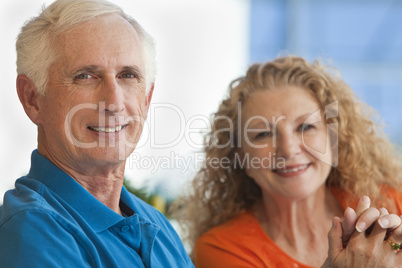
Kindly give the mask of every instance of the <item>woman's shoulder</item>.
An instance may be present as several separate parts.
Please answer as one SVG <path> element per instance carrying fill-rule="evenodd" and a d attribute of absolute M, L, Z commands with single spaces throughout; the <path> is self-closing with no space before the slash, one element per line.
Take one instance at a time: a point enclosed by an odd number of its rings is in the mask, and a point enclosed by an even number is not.
<path fill-rule="evenodd" d="M 216 247 L 242 247 L 246 245 L 250 245 L 250 242 L 265 244 L 267 243 L 267 236 L 261 228 L 257 220 L 251 211 L 244 211 L 223 223 L 211 229 L 205 233 L 197 240 L 196 245 L 208 245 Z"/>
<path fill-rule="evenodd" d="M 402 214 L 402 194 L 401 190 L 399 190 L 387 185 L 381 185 L 380 188 L 381 196 L 386 198 L 379 200 L 383 203 L 385 199 L 392 201 L 391 207 L 393 207 L 397 210 L 395 212 L 392 208 L 391 212 L 399 214 Z M 333 187 L 331 189 L 333 193 L 336 197 L 344 209 L 348 207 L 356 208 L 356 207 L 360 197 L 354 197 L 350 194 L 343 190 Z M 385 205 L 388 208 L 387 204 L 376 204 L 381 206 Z"/>
<path fill-rule="evenodd" d="M 251 212 L 245 211 L 228 220 L 222 224 L 211 229 L 200 237 L 197 241 L 194 250 L 195 263 L 196 267 L 230 267 L 234 266 L 239 267 L 263 267 L 262 254 L 262 249 L 267 245 L 266 236 L 263 232 L 257 220 Z"/>
<path fill-rule="evenodd" d="M 260 228 L 257 220 L 254 216 L 251 211 L 243 211 L 225 222 L 211 229 L 202 236 L 200 237 L 213 237 L 217 236 L 222 237 L 229 236 L 229 237 L 246 235 L 250 235 L 250 232 L 256 232 L 256 229 Z"/>
<path fill-rule="evenodd" d="M 396 211 L 393 213 L 402 214 L 402 193 L 401 191 L 394 188 L 388 187 L 386 186 L 381 189 L 382 194 L 386 195 L 389 199 L 394 201 L 396 208 L 397 211 Z"/>
<path fill-rule="evenodd" d="M 291 258 L 276 245 L 265 233 L 262 229 L 258 221 L 251 211 L 246 211 L 237 215 L 231 219 L 207 232 L 197 240 L 194 251 L 195 263 L 196 267 L 287 267 L 291 267 L 297 264 L 297 267 L 306 267 Z"/>

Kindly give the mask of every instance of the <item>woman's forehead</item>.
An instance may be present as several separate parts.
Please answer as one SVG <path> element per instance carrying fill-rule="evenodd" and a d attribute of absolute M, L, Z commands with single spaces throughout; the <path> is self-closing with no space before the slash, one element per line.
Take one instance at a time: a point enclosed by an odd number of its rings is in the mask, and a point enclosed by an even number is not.
<path fill-rule="evenodd" d="M 305 115 L 309 115 L 320 110 L 320 106 L 313 92 L 304 88 L 291 86 L 290 86 L 266 90 L 262 90 L 252 93 L 241 105 L 241 115 L 245 118 L 249 118 L 255 116 L 275 117 L 277 118 L 283 116 L 299 117 Z"/>

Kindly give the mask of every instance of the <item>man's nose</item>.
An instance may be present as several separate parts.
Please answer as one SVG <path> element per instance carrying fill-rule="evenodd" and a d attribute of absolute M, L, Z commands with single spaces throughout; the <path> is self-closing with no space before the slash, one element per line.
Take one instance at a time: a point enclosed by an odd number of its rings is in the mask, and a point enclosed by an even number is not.
<path fill-rule="evenodd" d="M 105 106 L 106 110 L 111 112 L 114 113 L 118 113 L 124 110 L 125 109 L 124 100 L 125 102 L 123 88 L 119 85 L 117 79 L 114 77 L 106 77 L 102 91 L 102 95 L 103 99 L 105 102 Z"/>
<path fill-rule="evenodd" d="M 297 155 L 301 153 L 301 149 L 302 143 L 300 135 L 291 131 L 285 131 L 277 134 L 276 139 L 276 151 L 277 157 L 282 157 L 286 159 L 291 159 Z"/>

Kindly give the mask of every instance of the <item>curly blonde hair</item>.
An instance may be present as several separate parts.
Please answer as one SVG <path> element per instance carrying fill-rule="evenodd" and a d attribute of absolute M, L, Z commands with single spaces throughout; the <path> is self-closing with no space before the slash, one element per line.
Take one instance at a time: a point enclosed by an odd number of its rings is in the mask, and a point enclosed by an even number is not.
<path fill-rule="evenodd" d="M 210 132 L 206 137 L 205 144 L 206 162 L 211 158 L 219 159 L 228 158 L 230 162 L 230 168 L 218 168 L 207 163 L 203 167 L 192 182 L 191 194 L 181 199 L 182 208 L 178 218 L 184 228 L 186 237 L 191 247 L 200 236 L 213 227 L 222 223 L 248 208 L 261 198 L 261 190 L 254 180 L 247 176 L 243 168 L 234 168 L 236 164 L 235 153 L 237 147 L 238 121 L 239 104 L 244 103 L 250 95 L 257 91 L 273 89 L 289 85 L 307 89 L 313 92 L 323 112 L 335 102 L 337 102 L 337 116 L 327 119 L 328 126 L 337 123 L 337 139 L 332 139 L 331 144 L 332 148 L 337 148 L 339 163 L 332 168 L 326 182 L 328 186 L 335 187 L 353 197 L 368 195 L 375 202 L 380 200 L 380 188 L 385 185 L 394 188 L 401 186 L 400 169 L 400 159 L 393 147 L 375 123 L 371 120 L 372 110 L 362 102 L 358 100 L 348 85 L 331 69 L 323 65 L 318 61 L 310 63 L 300 57 L 286 56 L 264 64 L 254 64 L 248 70 L 246 75 L 235 80 L 230 84 L 228 97 L 222 101 L 217 112 L 213 116 L 213 124 Z M 231 128 L 235 130 L 230 132 L 222 130 Z"/>

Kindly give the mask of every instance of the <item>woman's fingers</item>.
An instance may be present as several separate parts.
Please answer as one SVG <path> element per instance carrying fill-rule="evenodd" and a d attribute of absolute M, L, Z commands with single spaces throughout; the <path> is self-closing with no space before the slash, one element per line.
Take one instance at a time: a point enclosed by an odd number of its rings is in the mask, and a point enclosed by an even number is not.
<path fill-rule="evenodd" d="M 344 214 L 344 218 L 342 222 L 342 228 L 343 232 L 342 237 L 342 243 L 345 248 L 346 246 L 346 245 L 350 238 L 352 234 L 355 230 L 355 228 L 357 217 L 356 213 L 352 208 L 348 207 L 345 211 Z"/>
<path fill-rule="evenodd" d="M 363 196 L 359 201 L 356 208 L 356 212 L 351 208 L 347 208 L 344 213 L 344 218 L 342 222 L 342 231 L 343 229 L 342 242 L 343 246 L 346 247 L 346 245 L 351 237 L 356 228 L 357 219 L 370 207 L 370 200 L 367 196 Z M 365 228 L 363 225 L 366 225 L 367 217 L 362 220 L 360 224 L 362 225 L 361 227 Z"/>
<path fill-rule="evenodd" d="M 371 201 L 367 196 L 363 196 L 359 201 L 356 208 L 356 212 L 350 208 L 345 209 L 344 218 L 342 222 L 342 244 L 344 249 L 352 236 L 356 236 L 360 233 L 364 233 L 363 236 L 369 234 L 372 240 L 374 236 L 383 241 L 389 238 L 396 243 L 402 242 L 402 218 L 394 214 L 389 214 L 385 208 L 377 209 L 370 206 Z M 392 231 L 392 238 L 390 235 Z"/>
<path fill-rule="evenodd" d="M 398 215 L 392 214 L 390 214 L 388 215 L 393 217 L 389 219 L 390 224 L 392 224 L 393 228 L 391 229 L 393 229 L 389 235 L 386 239 L 391 245 L 393 243 L 398 244 L 402 244 L 402 226 L 401 224 L 397 225 L 398 222 L 401 223 L 402 221 L 401 217 L 396 216 Z M 394 227 L 396 225 L 398 226 Z"/>
<path fill-rule="evenodd" d="M 360 217 L 357 221 L 356 226 L 356 230 L 359 232 L 367 231 L 369 233 L 373 232 L 374 234 L 381 233 L 384 235 L 384 239 L 388 237 L 387 234 L 391 233 L 395 229 L 400 226 L 402 222 L 400 217 L 394 214 L 389 214 L 385 208 L 381 208 L 378 210 L 374 208 L 370 208 L 364 211 Z"/>
<path fill-rule="evenodd" d="M 344 249 L 344 248 L 342 244 L 342 227 L 340 218 L 336 217 L 334 217 L 332 223 L 332 227 L 328 234 L 329 249 L 328 254 L 328 258 L 326 262 L 329 268 L 333 266 L 329 265 L 331 263 L 335 260 L 339 253 L 340 254 Z M 327 267 L 325 264 L 323 267 Z"/>
<path fill-rule="evenodd" d="M 387 210 L 383 208 L 378 210 L 374 208 L 367 208 L 367 202 L 360 202 L 359 211 L 360 216 L 356 221 L 357 215 L 352 208 L 345 210 L 345 217 L 342 223 L 339 218 L 334 217 L 332 227 L 328 235 L 329 245 L 328 257 L 323 267 L 401 267 L 402 259 L 402 249 L 399 253 L 399 248 L 402 243 L 402 218 L 393 214 L 389 214 Z M 349 231 L 353 229 L 350 239 L 345 248 L 343 241 L 346 229 Z M 390 230 L 393 230 L 388 239 L 386 235 Z M 352 228 L 354 220 L 356 224 L 356 229 Z"/>
<path fill-rule="evenodd" d="M 377 221 L 380 216 L 380 211 L 375 208 L 371 207 L 367 209 L 361 214 L 356 223 L 355 229 L 360 233 L 366 231 L 371 225 Z"/>
<path fill-rule="evenodd" d="M 364 211 L 370 207 L 371 202 L 369 197 L 367 196 L 363 196 L 359 201 L 356 208 L 356 213 L 357 217 L 361 217 L 360 216 Z"/>
<path fill-rule="evenodd" d="M 402 267 L 402 251 L 401 247 L 402 241 L 402 225 L 400 224 L 399 226 L 394 229 L 384 242 L 384 252 L 392 252 L 391 256 L 394 258 L 394 262 L 392 263 L 394 264 L 389 267 Z M 390 214 L 388 215 L 393 217 L 390 220 L 391 224 L 395 224 L 399 221 L 400 222 L 402 221 L 401 218 L 394 214 Z M 396 219 L 399 218 L 399 220 Z"/>
<path fill-rule="evenodd" d="M 401 217 L 400 217 L 397 215 L 393 214 L 389 214 L 387 210 L 385 208 L 381 208 L 380 211 L 381 214 L 379 219 L 378 222 L 382 229 L 388 229 L 392 230 L 400 226 L 402 222 Z"/>
<path fill-rule="evenodd" d="M 356 212 L 350 208 L 346 209 L 344 215 L 344 219 L 341 223 L 339 218 L 334 218 L 333 225 L 328 235 L 329 245 L 329 252 L 327 261 L 328 267 L 401 267 L 402 259 L 402 248 L 398 249 L 402 244 L 402 218 L 394 214 L 389 214 L 385 208 L 378 209 L 370 207 L 370 200 L 366 195 L 360 199 L 356 208 Z M 330 260 L 334 261 L 331 264 Z"/>
<path fill-rule="evenodd" d="M 371 240 L 376 240 L 383 241 L 387 238 L 387 234 L 398 226 L 400 225 L 400 218 L 397 216 L 393 214 L 389 214 L 387 210 L 384 208 L 380 208 L 378 211 L 380 212 L 378 220 L 374 223 L 372 225 L 369 230 L 365 233 L 370 236 L 366 237 Z"/>

